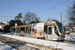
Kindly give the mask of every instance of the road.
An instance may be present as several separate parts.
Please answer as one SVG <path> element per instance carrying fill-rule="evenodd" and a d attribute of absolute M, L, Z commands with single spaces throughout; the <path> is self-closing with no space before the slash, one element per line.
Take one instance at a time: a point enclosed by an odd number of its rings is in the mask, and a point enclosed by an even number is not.
<path fill-rule="evenodd" d="M 73 32 L 71 33 L 69 34 L 71 35 L 75 35 L 75 33 Z"/>
<path fill-rule="evenodd" d="M 75 33 L 70 33 L 70 35 L 65 35 L 65 40 L 74 41 L 75 41 Z"/>

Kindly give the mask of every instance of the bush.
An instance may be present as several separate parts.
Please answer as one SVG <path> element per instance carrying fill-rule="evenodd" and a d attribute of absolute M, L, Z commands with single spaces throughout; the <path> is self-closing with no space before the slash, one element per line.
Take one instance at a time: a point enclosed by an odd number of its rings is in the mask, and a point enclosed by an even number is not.
<path fill-rule="evenodd" d="M 0 33 L 1 32 L 4 30 L 0 29 Z"/>
<path fill-rule="evenodd" d="M 10 25 L 5 25 L 4 28 L 3 32 L 10 32 Z"/>

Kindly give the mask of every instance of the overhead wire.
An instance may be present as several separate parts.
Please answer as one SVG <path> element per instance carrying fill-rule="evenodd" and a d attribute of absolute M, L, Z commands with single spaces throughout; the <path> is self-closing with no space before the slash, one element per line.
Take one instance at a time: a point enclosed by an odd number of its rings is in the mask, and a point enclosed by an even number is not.
<path fill-rule="evenodd" d="M 52 7 L 45 9 L 34 13 L 39 13 L 50 9 L 53 8 L 54 8 L 65 3 L 69 1 L 69 0 L 66 1 L 61 3 Z M 5 10 L 1 13 L 0 12 L 0 16 L 2 14 L 15 4 L 18 0 L 15 2 Z"/>
<path fill-rule="evenodd" d="M 15 1 L 15 2 L 6 9 L 1 13 L 0 14 L 0 15 L 4 13 L 5 12 L 15 4 L 16 4 L 18 0 Z"/>
<path fill-rule="evenodd" d="M 69 0 L 66 1 L 61 3 L 52 7 L 46 9 L 36 12 L 37 13 L 38 13 L 48 10 L 52 8 L 56 8 L 56 7 L 65 3 L 69 1 Z"/>

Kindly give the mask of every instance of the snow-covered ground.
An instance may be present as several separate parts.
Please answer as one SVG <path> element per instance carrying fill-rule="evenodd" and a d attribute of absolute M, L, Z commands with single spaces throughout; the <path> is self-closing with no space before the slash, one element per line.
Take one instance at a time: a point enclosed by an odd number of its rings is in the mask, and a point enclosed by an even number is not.
<path fill-rule="evenodd" d="M 44 50 L 44 49 L 33 46 L 22 42 L 16 41 L 12 42 L 9 43 L 9 44 L 14 46 L 20 50 L 36 50 L 37 49 Z M 16 49 L 0 41 L 0 50 L 16 50 Z"/>
<path fill-rule="evenodd" d="M 45 46 L 48 46 L 54 48 L 60 48 L 64 50 L 75 50 L 75 44 L 68 43 L 56 42 L 44 40 L 38 39 L 36 39 L 25 37 L 16 36 L 12 35 L 7 35 L 11 33 L 5 34 L 6 33 L 2 34 L 2 32 L 0 35 L 12 38 L 17 39 L 19 40 L 28 42 L 37 44 Z M 75 41 L 75 35 L 64 35 L 67 37 L 64 39 L 68 40 Z M 11 49 L 13 47 L 8 46 L 8 48 L 6 47 L 3 49 L 7 49 L 10 48 Z M 2 44 L 3 47 L 0 46 L 0 49 L 1 47 L 2 49 L 5 45 L 3 46 Z M 31 46 L 33 45 L 25 44 Z M 0 43 L 1 45 L 1 41 Z M 33 47 L 35 47 L 34 45 Z M 37 46 L 36 48 L 38 48 Z M 3 44 L 4 44 L 4 43 L 3 42 Z M 6 45 L 6 46 L 7 46 L 8 45 Z M 42 50 L 43 50 L 43 49 L 42 48 Z"/>
<path fill-rule="evenodd" d="M 60 48 L 64 50 L 75 50 L 75 44 L 66 43 L 58 42 L 48 41 L 46 40 L 36 39 L 25 37 L 15 36 L 13 35 L 1 34 L 0 35 L 8 37 L 15 39 L 18 39 L 19 40 L 28 42 L 37 44 L 50 47 L 55 48 Z M 71 37 L 68 37 L 71 35 L 66 35 L 66 39 Z M 75 38 L 74 34 L 73 36 L 72 34 L 72 38 Z"/>
<path fill-rule="evenodd" d="M 3 44 L 0 40 L 0 50 L 14 50 L 16 49 L 12 47 L 4 43 Z"/>
<path fill-rule="evenodd" d="M 74 41 L 75 41 L 75 35 L 65 35 L 66 39 L 65 37 L 65 40 Z"/>
<path fill-rule="evenodd" d="M 9 44 L 15 47 L 20 50 L 45 50 L 45 49 L 34 46 L 29 44 L 18 41 L 14 41 L 16 40 L 12 41 L 11 41 L 7 44 L 4 43 L 0 41 L 0 50 L 16 50 L 16 49 L 8 45 Z M 3 33 L 1 32 L 0 34 L 4 34 L 7 35 L 5 34 L 9 35 L 11 33 Z"/>
<path fill-rule="evenodd" d="M 75 41 L 75 33 L 71 32 L 73 33 L 70 33 L 70 35 L 65 35 L 65 40 L 74 41 Z"/>

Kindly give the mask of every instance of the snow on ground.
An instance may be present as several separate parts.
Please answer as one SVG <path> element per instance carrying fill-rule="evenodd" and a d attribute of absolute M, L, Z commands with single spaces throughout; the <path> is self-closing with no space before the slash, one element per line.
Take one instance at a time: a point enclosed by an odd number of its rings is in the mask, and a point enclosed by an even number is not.
<path fill-rule="evenodd" d="M 65 35 L 65 40 L 74 41 L 75 41 L 75 33 L 73 32 L 71 33 L 69 34 L 71 35 Z"/>
<path fill-rule="evenodd" d="M 66 36 L 65 40 L 74 41 L 75 41 L 75 35 L 64 35 Z"/>
<path fill-rule="evenodd" d="M 75 50 L 75 44 L 68 43 L 56 42 L 44 40 L 39 39 L 35 39 L 26 37 L 23 37 L 11 35 L 4 34 L 0 34 L 0 35 L 12 38 L 17 39 L 19 40 L 28 42 L 37 44 L 45 46 L 50 46 L 54 48 L 60 48 L 64 50 Z M 75 36 L 73 35 L 66 35 L 66 40 L 69 39 L 73 40 L 72 39 L 74 40 Z M 71 37 L 71 38 L 70 39 L 70 37 Z"/>
<path fill-rule="evenodd" d="M 19 49 L 17 50 L 34 50 L 38 49 L 42 50 L 42 48 L 40 48 L 30 45 L 29 44 L 18 41 L 12 41 L 14 42 L 10 42 L 9 44 L 16 47 L 17 48 Z M 44 49 L 43 48 L 43 50 L 44 50 Z"/>
<path fill-rule="evenodd" d="M 22 42 L 16 41 L 12 42 L 9 42 L 9 44 L 14 46 L 20 50 L 36 50 L 36 48 L 41 50 L 45 50 L 44 49 L 33 46 Z M 13 48 L 10 46 L 4 43 L 3 44 L 0 40 L 0 50 L 15 50 L 17 49 Z"/>
<path fill-rule="evenodd" d="M 13 48 L 10 46 L 4 43 L 3 44 L 0 40 L 0 50 L 15 50 L 15 48 Z"/>

